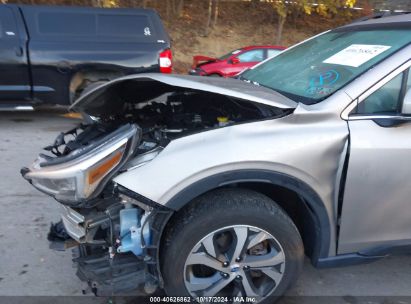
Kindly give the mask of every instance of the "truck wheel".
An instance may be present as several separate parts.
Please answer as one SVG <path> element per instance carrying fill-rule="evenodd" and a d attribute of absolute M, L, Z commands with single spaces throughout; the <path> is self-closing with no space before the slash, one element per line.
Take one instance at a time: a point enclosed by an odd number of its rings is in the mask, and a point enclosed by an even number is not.
<path fill-rule="evenodd" d="M 302 241 L 296 226 L 283 210 L 273 201 L 264 195 L 254 191 L 243 189 L 221 189 L 204 195 L 198 198 L 168 225 L 162 257 L 162 272 L 165 284 L 165 290 L 168 295 L 199 297 L 204 296 L 231 297 L 254 297 L 255 302 L 272 302 L 276 297 L 281 296 L 297 277 L 302 267 L 304 254 Z"/>

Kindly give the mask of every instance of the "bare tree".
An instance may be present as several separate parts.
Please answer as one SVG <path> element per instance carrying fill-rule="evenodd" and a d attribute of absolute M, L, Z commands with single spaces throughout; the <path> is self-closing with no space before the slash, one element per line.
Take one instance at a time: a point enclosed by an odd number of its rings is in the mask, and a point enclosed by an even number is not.
<path fill-rule="evenodd" d="M 177 17 L 181 17 L 184 5 L 184 0 L 174 0 L 174 15 Z"/>
<path fill-rule="evenodd" d="M 218 18 L 219 8 L 219 0 L 214 0 L 213 11 L 213 21 L 211 27 L 214 28 L 216 26 Z"/>
<path fill-rule="evenodd" d="M 218 8 L 219 0 L 209 0 L 208 7 L 208 15 L 206 24 L 205 31 L 204 35 L 207 36 L 210 34 L 212 28 L 213 28 L 216 26 L 218 18 Z"/>
<path fill-rule="evenodd" d="M 209 0 L 208 9 L 208 15 L 206 24 L 205 31 L 204 35 L 207 36 L 209 35 L 210 31 L 211 22 L 212 18 L 212 5 L 213 1 L 211 0 Z"/>
<path fill-rule="evenodd" d="M 172 18 L 177 18 L 181 17 L 183 11 L 184 5 L 184 0 L 164 0 L 166 3 L 166 12 L 167 20 L 170 21 L 171 21 Z"/>
<path fill-rule="evenodd" d="M 276 45 L 280 45 L 282 42 L 282 36 L 283 32 L 284 24 L 286 20 L 286 16 L 280 15 L 279 14 L 278 19 L 277 30 L 275 43 Z"/>

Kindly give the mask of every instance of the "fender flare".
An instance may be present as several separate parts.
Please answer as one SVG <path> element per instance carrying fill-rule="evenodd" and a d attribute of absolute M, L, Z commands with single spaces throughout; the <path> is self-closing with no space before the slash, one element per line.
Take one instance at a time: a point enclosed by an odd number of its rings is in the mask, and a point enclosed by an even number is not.
<path fill-rule="evenodd" d="M 178 211 L 195 198 L 211 190 L 224 186 L 237 183 L 248 182 L 252 182 L 267 183 L 286 188 L 295 192 L 302 197 L 308 206 L 311 213 L 317 229 L 316 244 L 314 244 L 314 250 L 312 260 L 314 263 L 320 258 L 324 258 L 329 256 L 329 251 L 331 235 L 330 228 L 330 223 L 326 208 L 324 203 L 318 194 L 308 185 L 304 182 L 292 176 L 282 173 L 265 170 L 248 170 L 237 170 L 220 173 L 207 177 L 192 184 L 181 191 L 164 204 L 168 208 Z"/>

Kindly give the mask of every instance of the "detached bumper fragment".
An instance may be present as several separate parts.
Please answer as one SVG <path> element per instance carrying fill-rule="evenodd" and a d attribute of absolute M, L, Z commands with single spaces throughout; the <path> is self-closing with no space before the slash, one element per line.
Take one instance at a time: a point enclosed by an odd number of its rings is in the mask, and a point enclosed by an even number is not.
<path fill-rule="evenodd" d="M 109 296 L 122 294 L 131 291 L 135 290 L 140 286 L 144 284 L 146 280 L 145 275 L 145 266 L 144 261 L 131 254 L 118 255 L 115 259 L 110 259 L 106 252 L 101 250 L 96 249 L 92 250 L 81 245 L 73 250 L 73 261 L 77 266 L 77 275 L 82 281 L 87 282 L 92 292 L 97 296 Z"/>
<path fill-rule="evenodd" d="M 51 224 L 49 232 L 47 236 L 47 238 L 50 243 L 49 244 L 49 248 L 56 251 L 64 251 L 69 248 L 73 247 L 78 246 L 78 242 L 71 238 L 67 233 L 62 221 L 59 221 L 59 222 Z"/>

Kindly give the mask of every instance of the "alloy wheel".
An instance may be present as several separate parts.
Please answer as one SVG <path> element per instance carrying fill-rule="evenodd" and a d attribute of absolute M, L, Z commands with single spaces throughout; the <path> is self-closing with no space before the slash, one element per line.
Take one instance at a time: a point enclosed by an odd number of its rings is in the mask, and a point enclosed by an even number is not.
<path fill-rule="evenodd" d="M 245 225 L 233 225 L 216 230 L 209 234 L 197 243 L 190 252 L 186 260 L 184 271 L 185 286 L 191 296 L 196 297 L 202 296 L 253 297 L 260 301 L 273 293 L 283 278 L 285 267 L 285 254 L 279 242 L 269 233 L 259 228 Z"/>

